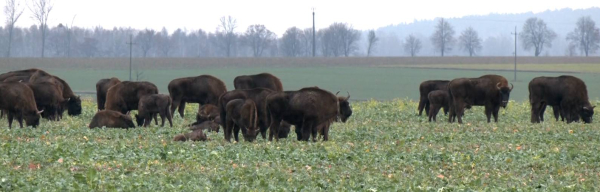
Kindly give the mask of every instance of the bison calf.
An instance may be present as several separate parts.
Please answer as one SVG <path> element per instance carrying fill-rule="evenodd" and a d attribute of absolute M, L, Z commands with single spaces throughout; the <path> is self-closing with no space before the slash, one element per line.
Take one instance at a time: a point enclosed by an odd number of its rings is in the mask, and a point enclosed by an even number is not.
<path fill-rule="evenodd" d="M 200 129 L 205 130 L 218 132 L 219 130 L 219 126 L 220 126 L 217 122 L 213 121 L 205 121 L 200 123 L 198 122 L 197 122 L 191 125 L 190 129 L 192 130 L 196 130 Z"/>
<path fill-rule="evenodd" d="M 199 107 L 198 113 L 196 117 L 197 123 L 201 123 L 205 121 L 213 121 L 218 115 L 219 117 L 219 110 L 216 105 L 210 104 L 206 104 Z"/>
<path fill-rule="evenodd" d="M 203 133 L 202 129 L 197 129 L 192 132 L 175 136 L 173 140 L 174 141 L 189 141 L 187 140 L 196 141 L 206 141 L 207 139 L 206 135 Z"/>
<path fill-rule="evenodd" d="M 256 137 L 257 133 L 257 110 L 254 101 L 248 99 L 244 100 L 240 99 L 235 99 L 228 102 L 226 106 L 226 113 L 227 113 L 225 121 L 225 140 L 230 141 L 233 130 L 235 141 L 239 142 L 238 135 L 241 128 L 245 141 L 252 142 Z"/>
<path fill-rule="evenodd" d="M 110 110 L 104 110 L 96 113 L 93 118 L 90 124 L 89 123 L 89 128 L 99 128 L 103 127 L 112 128 L 123 128 L 127 129 L 130 128 L 134 128 L 135 126 L 131 118 L 128 113 L 125 115 L 119 112 Z"/>
<path fill-rule="evenodd" d="M 172 121 L 172 117 L 170 113 L 170 108 L 172 101 L 170 96 L 162 94 L 154 94 L 150 95 L 143 96 L 140 100 L 138 104 L 138 114 L 135 116 L 139 127 L 143 124 L 144 127 L 148 127 L 153 117 L 157 112 L 161 117 L 162 122 L 161 126 L 164 126 L 165 122 L 165 118 L 168 120 L 171 127 L 173 126 Z"/>
<path fill-rule="evenodd" d="M 430 107 L 428 116 L 429 118 L 429 122 L 434 121 L 434 122 L 437 120 L 436 117 L 439 112 L 439 111 L 442 107 L 444 111 L 444 113 L 447 113 L 449 106 L 449 102 L 450 98 L 447 90 L 436 90 L 431 92 L 428 95 L 428 99 Z"/>

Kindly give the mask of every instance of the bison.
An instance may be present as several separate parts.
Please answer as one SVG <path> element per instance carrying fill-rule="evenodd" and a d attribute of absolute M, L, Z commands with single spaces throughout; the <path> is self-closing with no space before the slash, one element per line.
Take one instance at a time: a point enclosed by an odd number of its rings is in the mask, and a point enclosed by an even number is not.
<path fill-rule="evenodd" d="M 266 139 L 266 133 L 269 127 L 270 123 L 270 117 L 266 105 L 266 99 L 268 95 L 276 92 L 270 89 L 262 88 L 254 88 L 256 89 L 233 90 L 225 93 L 219 97 L 219 108 L 221 121 L 221 125 L 225 127 L 225 122 L 227 118 L 226 107 L 227 103 L 232 100 L 237 99 L 249 99 L 253 101 L 257 107 L 258 119 L 258 125 L 263 139 Z"/>
<path fill-rule="evenodd" d="M 54 76 L 40 69 L 33 68 L 29 69 L 9 72 L 0 75 L 0 81 L 13 80 L 18 78 L 24 82 L 28 82 L 32 83 L 48 81 L 58 86 L 62 93 L 63 99 L 68 102 L 63 102 L 58 110 L 59 114 L 59 117 L 62 117 L 62 112 L 67 109 L 69 115 L 74 116 L 81 114 L 81 101 L 80 97 L 75 95 L 68 84 L 62 79 L 56 76 Z M 27 80 L 26 77 L 30 77 Z"/>
<path fill-rule="evenodd" d="M 215 105 L 211 104 L 207 104 L 199 107 L 198 112 L 196 118 L 197 123 L 201 123 L 205 121 L 211 121 L 215 120 L 215 118 L 219 116 L 219 108 Z M 221 122 L 219 121 L 214 121 L 219 123 Z"/>
<path fill-rule="evenodd" d="M 447 90 L 434 90 L 436 91 L 431 91 L 428 95 L 428 100 L 430 107 L 428 114 L 429 120 L 429 122 L 438 120 L 435 118 L 442 107 L 445 113 L 448 111 L 450 100 L 449 95 Z"/>
<path fill-rule="evenodd" d="M 200 106 L 207 104 L 217 105 L 220 94 L 221 95 L 227 91 L 225 84 L 219 79 L 213 76 L 209 75 L 203 75 L 195 77 L 188 77 L 175 79 L 170 82 L 168 86 L 169 93 L 173 101 L 173 105 L 171 107 L 171 114 L 174 114 L 175 110 L 178 108 L 180 116 L 184 118 L 184 111 L 186 103 L 199 103 Z"/>
<path fill-rule="evenodd" d="M 265 88 L 270 89 L 276 91 L 283 91 L 282 83 L 281 82 L 279 78 L 269 73 L 259 73 L 261 74 L 251 75 L 245 75 L 237 76 L 234 80 L 234 86 L 236 90 L 241 89 Z"/>
<path fill-rule="evenodd" d="M 6 111 L 7 113 L 9 128 L 12 128 L 12 122 L 14 117 L 16 117 L 20 127 L 23 128 L 22 120 L 24 119 L 27 126 L 37 127 L 39 124 L 40 115 L 43 111 L 38 111 L 35 100 L 33 92 L 30 87 L 23 83 L 19 82 L 2 82 L 0 85 L 0 110 Z"/>
<path fill-rule="evenodd" d="M 88 127 L 91 129 L 94 128 L 100 128 L 104 127 L 111 128 L 122 128 L 126 129 L 131 128 L 135 128 L 135 126 L 132 119 L 129 115 L 129 113 L 125 114 L 123 114 L 117 111 L 109 110 L 103 110 L 98 112 L 97 112 L 92 119 Z"/>
<path fill-rule="evenodd" d="M 538 123 L 543 121 L 543 113 L 547 105 L 553 106 L 555 117 L 558 121 L 558 114 L 562 115 L 566 120 L 569 123 L 582 119 L 586 123 L 591 123 L 593 119 L 594 108 L 589 101 L 587 89 L 585 83 L 579 78 L 572 76 L 563 75 L 558 77 L 537 77 L 531 80 L 529 84 L 529 96 L 531 107 L 531 123 Z"/>
<path fill-rule="evenodd" d="M 504 108 L 507 106 L 510 94 L 513 88 L 512 84 L 508 88 L 508 82 L 504 77 L 496 75 L 485 75 L 478 78 L 460 78 L 452 80 L 448 85 L 450 100 L 451 100 L 449 122 L 452 122 L 454 115 L 458 118 L 458 123 L 462 123 L 462 118 L 465 108 L 469 108 L 472 106 L 485 106 L 485 113 L 487 118 L 487 122 L 489 123 L 492 115 L 494 116 L 494 121 L 498 122 L 498 114 L 500 107 Z"/>
<path fill-rule="evenodd" d="M 164 126 L 165 122 L 165 118 L 168 120 L 171 127 L 173 126 L 172 121 L 172 116 L 170 113 L 170 108 L 169 108 L 172 103 L 170 96 L 163 94 L 152 94 L 150 95 L 146 95 L 140 98 L 138 105 L 138 114 L 135 115 L 138 126 L 142 126 L 147 127 L 149 126 L 152 119 L 157 113 L 160 114 L 162 122 L 160 126 Z"/>
<path fill-rule="evenodd" d="M 205 130 L 218 132 L 220 127 L 220 125 L 218 122 L 214 121 L 204 121 L 200 123 L 197 122 L 190 125 L 190 130 L 195 130 L 200 129 Z"/>
<path fill-rule="evenodd" d="M 202 129 L 198 129 L 189 133 L 178 135 L 174 137 L 173 141 L 189 141 L 187 140 L 196 141 L 206 141 L 207 139 L 206 135 L 203 133 Z"/>
<path fill-rule="evenodd" d="M 158 94 L 158 90 L 156 86 L 152 83 L 144 81 L 140 82 L 123 81 L 109 88 L 106 97 L 105 110 L 111 110 L 120 112 L 124 114 L 132 110 L 137 110 L 139 106 L 139 102 L 142 97 L 147 95 Z"/>
<path fill-rule="evenodd" d="M 62 91 L 60 85 L 57 85 L 57 82 L 51 81 L 37 81 L 29 84 L 29 76 L 13 76 L 4 79 L 4 82 L 22 82 L 29 86 L 33 92 L 36 103 L 38 110 L 44 110 L 41 116 L 50 120 L 59 120 L 58 115 L 59 111 L 61 107 L 65 101 L 62 95 Z"/>
<path fill-rule="evenodd" d="M 447 90 L 448 84 L 451 81 L 445 80 L 429 80 L 421 83 L 419 87 L 420 95 L 420 99 L 418 107 L 419 114 L 417 115 L 421 116 L 423 110 L 423 108 L 428 116 L 429 114 L 430 106 L 430 102 L 428 98 L 428 94 L 433 91 L 438 90 Z M 444 113 L 447 114 L 447 110 L 448 109 L 444 108 Z"/>
<path fill-rule="evenodd" d="M 351 116 L 352 110 L 348 101 L 349 97 L 338 97 L 328 91 L 313 87 L 301 89 L 297 91 L 291 91 L 277 92 L 270 94 L 267 98 L 267 108 L 271 116 L 271 121 L 269 139 L 271 141 L 274 135 L 277 141 L 279 138 L 279 129 L 282 119 L 295 126 L 300 140 L 308 141 L 312 132 L 313 137 L 313 141 L 316 141 L 317 133 L 319 127 L 326 126 L 339 119 L 344 123 Z M 328 133 L 324 132 L 324 140 L 328 140 Z"/>
<path fill-rule="evenodd" d="M 114 77 L 113 77 L 109 79 L 102 79 L 97 82 L 96 85 L 97 105 L 98 111 L 103 110 L 105 109 L 106 95 L 107 93 L 109 88 L 121 82 L 118 78 Z"/>
<path fill-rule="evenodd" d="M 246 141 L 251 142 L 255 139 L 258 132 L 258 117 L 257 108 L 255 102 L 250 99 L 235 99 L 228 102 L 226 106 L 226 113 L 225 124 L 224 128 L 225 140 L 230 141 L 231 139 L 232 131 L 235 141 L 239 141 L 238 136 L 239 131 L 241 130 L 243 136 Z"/>

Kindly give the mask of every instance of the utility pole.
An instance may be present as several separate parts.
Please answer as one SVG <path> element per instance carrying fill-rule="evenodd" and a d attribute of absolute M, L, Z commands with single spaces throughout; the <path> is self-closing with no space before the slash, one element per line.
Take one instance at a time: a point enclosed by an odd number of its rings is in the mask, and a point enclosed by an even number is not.
<path fill-rule="evenodd" d="M 518 80 L 517 79 L 517 26 L 515 26 L 515 32 L 510 34 L 514 34 L 515 41 L 514 46 L 515 44 L 514 53 L 514 81 Z"/>
<path fill-rule="evenodd" d="M 129 81 L 132 81 L 132 47 L 134 44 L 132 40 L 132 34 L 130 34 L 130 40 L 127 44 L 129 45 L 130 51 L 130 55 L 129 59 L 130 57 L 129 64 Z"/>
<path fill-rule="evenodd" d="M 313 14 L 312 12 L 313 18 L 313 25 L 312 42 L 312 57 L 315 57 L 316 53 L 316 40 L 315 36 L 316 32 L 315 27 L 315 13 L 314 8 L 312 8 Z"/>

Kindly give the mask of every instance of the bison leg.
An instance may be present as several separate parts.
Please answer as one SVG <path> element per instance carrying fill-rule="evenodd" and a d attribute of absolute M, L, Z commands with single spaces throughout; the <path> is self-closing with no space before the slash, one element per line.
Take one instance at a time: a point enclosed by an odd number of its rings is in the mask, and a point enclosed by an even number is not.
<path fill-rule="evenodd" d="M 175 113 L 175 109 L 176 111 L 177 107 L 179 107 L 181 100 L 176 98 L 172 98 L 172 103 L 170 107 L 170 112 L 173 116 Z"/>
<path fill-rule="evenodd" d="M 425 104 L 427 101 L 427 96 L 423 97 L 424 96 L 421 96 L 418 107 L 418 111 L 419 111 L 418 115 L 421 116 L 422 114 L 422 112 L 425 106 Z"/>
<path fill-rule="evenodd" d="M 151 124 L 152 120 L 152 114 L 149 115 L 145 117 L 143 127 L 147 127 Z"/>
<path fill-rule="evenodd" d="M 161 122 L 161 127 L 164 127 L 165 122 L 166 118 L 166 116 L 163 111 L 160 112 Z"/>
<path fill-rule="evenodd" d="M 9 129 L 12 128 L 12 124 L 14 116 L 14 113 L 13 113 L 9 111 L 7 114 L 8 121 L 9 127 Z"/>
<path fill-rule="evenodd" d="M 561 116 L 560 113 L 560 107 L 558 106 L 552 106 L 553 110 L 553 114 L 557 122 L 558 120 L 559 122 L 559 116 Z"/>
<path fill-rule="evenodd" d="M 487 122 L 490 123 L 491 121 L 492 112 L 493 108 L 492 106 L 488 106 L 491 104 L 487 104 L 486 106 L 485 104 L 485 114 L 487 118 Z"/>
<path fill-rule="evenodd" d="M 305 141 L 309 141 L 311 134 L 311 130 L 312 132 L 314 122 L 311 120 L 304 120 L 304 121 L 303 125 L 301 129 L 302 135 L 302 140 Z"/>
<path fill-rule="evenodd" d="M 272 141 L 273 139 L 274 136 L 277 142 L 279 138 L 279 129 L 282 119 L 277 117 L 275 117 L 272 113 L 271 118 L 271 124 L 269 130 L 269 141 Z"/>
<path fill-rule="evenodd" d="M 234 124 L 233 129 L 234 138 L 236 142 L 239 142 L 239 138 L 240 126 Z"/>
<path fill-rule="evenodd" d="M 158 125 L 158 119 L 157 121 L 158 117 L 157 118 L 158 114 L 159 113 L 153 113 L 154 121 L 155 121 L 155 125 Z M 164 119 L 163 121 L 163 127 L 164 125 Z"/>
<path fill-rule="evenodd" d="M 317 127 L 314 127 L 311 129 L 312 141 L 315 142 L 318 140 L 318 132 L 320 127 L 319 126 L 315 126 Z M 321 129 L 323 128 L 322 126 Z"/>
<path fill-rule="evenodd" d="M 448 109 L 449 111 L 448 107 L 449 109 L 448 105 L 444 105 L 442 108 L 444 113 L 444 115 L 448 115 Z"/>
<path fill-rule="evenodd" d="M 329 126 L 331 125 L 327 125 L 322 128 L 323 141 L 328 141 Z"/>
<path fill-rule="evenodd" d="M 495 105 L 493 108 L 492 115 L 493 113 L 494 120 L 497 124 L 498 121 L 498 116 L 500 108 L 500 106 L 499 105 Z"/>
<path fill-rule="evenodd" d="M 173 127 L 172 119 L 172 115 L 171 115 L 169 110 L 167 109 L 166 109 L 162 112 L 164 112 L 167 119 L 169 123 L 170 127 Z"/>
<path fill-rule="evenodd" d="M 540 121 L 540 113 L 543 109 L 543 108 L 541 103 L 531 102 L 531 123 L 539 123 Z"/>
<path fill-rule="evenodd" d="M 228 120 L 227 120 L 225 124 L 224 131 L 224 136 L 226 141 L 231 142 L 231 137 L 233 129 L 234 123 L 232 121 Z"/>
<path fill-rule="evenodd" d="M 185 107 L 186 103 L 185 101 L 181 101 L 181 103 L 179 105 L 178 111 L 181 117 L 183 118 L 184 116 Z"/>
<path fill-rule="evenodd" d="M 464 115 L 465 105 L 464 103 L 460 103 L 456 102 L 457 104 L 455 106 L 455 115 L 458 120 L 458 123 L 460 124 L 464 123 L 462 121 L 462 116 Z"/>

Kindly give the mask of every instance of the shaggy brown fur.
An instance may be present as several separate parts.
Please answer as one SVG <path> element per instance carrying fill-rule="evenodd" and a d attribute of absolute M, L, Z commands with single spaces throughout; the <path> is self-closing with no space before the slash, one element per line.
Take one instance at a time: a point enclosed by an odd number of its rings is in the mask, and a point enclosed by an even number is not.
<path fill-rule="evenodd" d="M 259 73 L 261 74 L 251 75 L 247 75 L 237 76 L 234 80 L 234 86 L 236 90 L 243 89 L 265 88 L 268 89 L 281 92 L 283 89 L 282 84 L 279 78 L 269 73 Z"/>
<path fill-rule="evenodd" d="M 258 132 L 258 125 L 257 109 L 255 104 L 253 100 L 248 99 L 244 100 L 240 99 L 235 99 L 228 102 L 226 106 L 226 110 L 225 129 L 225 140 L 230 141 L 231 139 L 232 131 L 235 138 L 239 143 L 238 134 L 241 129 L 243 137 L 246 141 L 251 142 L 255 139 Z"/>
<path fill-rule="evenodd" d="M 23 83 L 19 82 L 2 82 L 0 85 L 0 110 L 6 111 L 7 113 L 9 128 L 12 128 L 12 121 L 15 116 L 21 128 L 23 127 L 22 121 L 24 117 L 27 126 L 37 127 L 39 124 L 40 115 L 41 111 L 38 111 L 35 100 L 34 94 L 30 87 Z"/>
<path fill-rule="evenodd" d="M 143 96 L 147 95 L 158 94 L 158 90 L 156 86 L 152 83 L 144 81 L 140 82 L 123 81 L 109 88 L 106 98 L 107 98 L 105 105 L 105 110 L 111 110 L 120 112 L 124 114 L 132 110 L 137 110 L 138 108 L 139 101 Z"/>
<path fill-rule="evenodd" d="M 170 82 L 168 86 L 169 93 L 173 101 L 173 105 L 171 107 L 171 114 L 175 115 L 173 114 L 177 108 L 182 119 L 184 116 L 185 103 L 199 103 L 200 106 L 207 104 L 217 105 L 219 96 L 227 91 L 225 84 L 219 79 L 213 76 L 209 75 L 200 75 L 202 76 L 181 78 L 175 79 Z"/>
<path fill-rule="evenodd" d="M 121 82 L 118 78 L 114 77 L 113 77 L 109 79 L 102 79 L 97 82 L 96 85 L 97 105 L 98 111 L 103 110 L 105 109 L 106 95 L 107 93 L 109 88 Z"/>
<path fill-rule="evenodd" d="M 164 126 L 166 118 L 168 120 L 171 127 L 173 126 L 172 121 L 172 116 L 170 113 L 170 105 L 173 103 L 169 95 L 161 94 L 153 94 L 151 95 L 146 95 L 142 97 L 139 101 L 138 108 L 138 113 L 135 117 L 138 124 L 138 126 L 142 126 L 147 127 L 149 126 L 153 116 L 154 118 L 158 113 L 160 116 L 162 121 L 161 126 Z"/>

